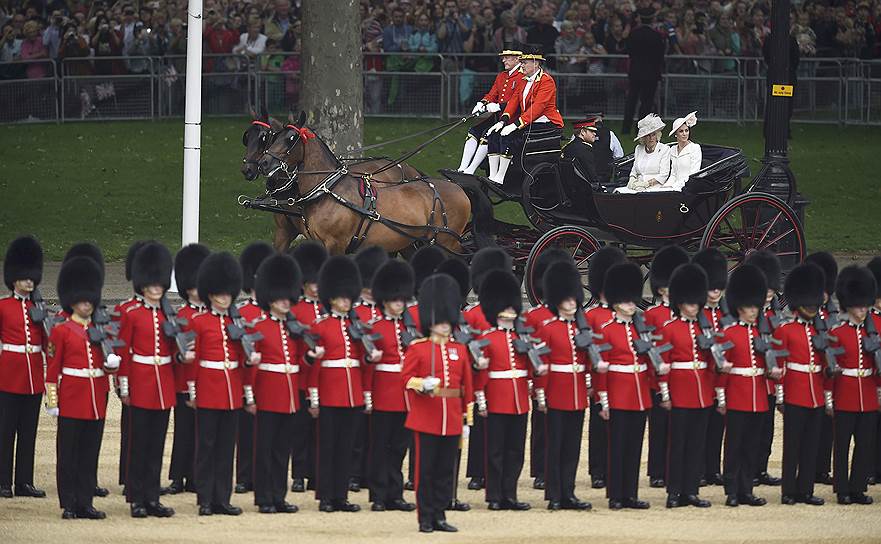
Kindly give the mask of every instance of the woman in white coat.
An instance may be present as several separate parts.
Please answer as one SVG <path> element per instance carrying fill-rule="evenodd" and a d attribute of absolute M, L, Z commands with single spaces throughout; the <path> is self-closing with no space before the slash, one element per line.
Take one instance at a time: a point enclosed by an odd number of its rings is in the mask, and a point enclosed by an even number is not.
<path fill-rule="evenodd" d="M 635 141 L 639 142 L 635 149 L 634 158 L 629 181 L 627 186 L 615 190 L 616 193 L 634 193 L 652 191 L 667 191 L 674 190 L 669 187 L 671 162 L 670 157 L 670 148 L 659 141 L 665 124 L 656 114 L 650 113 L 638 122 L 638 133 Z"/>
<path fill-rule="evenodd" d="M 699 144 L 690 141 L 690 128 L 697 124 L 696 112 L 692 112 L 686 116 L 678 119 L 673 123 L 669 136 L 675 136 L 676 143 L 670 146 L 671 166 L 670 184 L 672 190 L 681 191 L 690 177 L 701 169 L 702 157 L 702 151 Z"/>

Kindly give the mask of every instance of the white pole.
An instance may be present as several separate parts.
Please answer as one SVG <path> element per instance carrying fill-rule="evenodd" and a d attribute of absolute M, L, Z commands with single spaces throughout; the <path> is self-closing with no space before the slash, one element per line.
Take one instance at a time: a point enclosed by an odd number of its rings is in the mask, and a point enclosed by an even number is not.
<path fill-rule="evenodd" d="M 187 15 L 188 28 L 187 33 L 186 84 L 184 150 L 183 193 L 182 245 L 198 242 L 199 238 L 200 161 L 201 121 L 202 28 L 202 0 L 189 0 Z"/>

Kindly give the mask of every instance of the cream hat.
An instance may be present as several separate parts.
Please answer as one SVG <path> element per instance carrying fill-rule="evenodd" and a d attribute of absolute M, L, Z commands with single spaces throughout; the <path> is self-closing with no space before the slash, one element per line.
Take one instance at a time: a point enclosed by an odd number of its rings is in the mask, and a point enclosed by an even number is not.
<path fill-rule="evenodd" d="M 637 141 L 641 138 L 664 128 L 665 124 L 659 116 L 651 112 L 638 122 L 637 129 L 638 127 L 638 133 L 634 141 Z"/>
<path fill-rule="evenodd" d="M 678 118 L 673 122 L 669 136 L 673 136 L 680 127 L 684 124 L 690 128 L 696 125 L 697 123 L 696 111 L 693 111 L 684 117 Z"/>

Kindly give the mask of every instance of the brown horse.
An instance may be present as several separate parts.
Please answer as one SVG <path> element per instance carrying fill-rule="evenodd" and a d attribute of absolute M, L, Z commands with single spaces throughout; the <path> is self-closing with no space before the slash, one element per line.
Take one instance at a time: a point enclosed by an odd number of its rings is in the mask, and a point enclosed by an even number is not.
<path fill-rule="evenodd" d="M 306 237 L 322 241 L 332 255 L 354 250 L 361 244 L 379 245 L 390 252 L 399 252 L 419 240 L 434 242 L 456 253 L 462 253 L 461 238 L 474 210 L 473 232 L 478 246 L 490 244 L 489 233 L 493 223 L 491 203 L 478 186 L 463 186 L 444 180 L 420 177 L 395 183 L 375 183 L 364 163 L 356 166 L 357 173 L 348 172 L 348 166 L 341 163 L 324 142 L 304 126 L 305 114 L 301 113 L 297 122 L 288 124 L 277 135 L 259 162 L 260 173 L 272 179 L 281 172 L 286 176 L 286 190 L 277 192 L 276 198 L 289 198 L 291 202 L 302 206 Z M 372 208 L 365 195 L 375 194 Z"/>

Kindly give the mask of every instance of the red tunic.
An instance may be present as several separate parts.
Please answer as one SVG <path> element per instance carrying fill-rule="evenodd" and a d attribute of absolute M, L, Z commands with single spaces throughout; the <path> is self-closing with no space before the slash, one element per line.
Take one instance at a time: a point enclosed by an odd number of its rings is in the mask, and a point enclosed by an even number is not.
<path fill-rule="evenodd" d="M 408 306 L 407 310 L 410 314 L 413 320 L 415 327 L 417 331 L 421 331 L 418 307 L 418 303 L 415 303 L 409 306 Z"/>
<path fill-rule="evenodd" d="M 768 410 L 768 398 L 765 373 L 766 365 L 763 355 L 754 350 L 754 339 L 759 336 L 757 325 L 738 322 L 724 328 L 723 333 L 724 337 L 716 340 L 721 343 L 732 342 L 734 347 L 726 352 L 726 359 L 733 364 L 732 372 L 719 374 L 716 386 L 725 388 L 727 408 L 731 410 L 750 412 L 764 412 Z"/>
<path fill-rule="evenodd" d="M 521 127 L 529 124 L 544 116 L 553 124 L 558 127 L 563 127 L 562 118 L 556 106 L 556 84 L 549 73 L 542 71 L 535 75 L 535 79 L 532 85 L 528 85 L 528 80 L 524 77 L 522 86 L 518 86 L 516 93 L 505 107 L 504 114 L 516 124 Z M 519 117 L 515 116 L 519 111 Z"/>
<path fill-rule="evenodd" d="M 617 410 L 644 411 L 652 407 L 650 388 L 651 383 L 654 379 L 654 369 L 646 357 L 637 355 L 633 347 L 633 339 L 638 336 L 633 323 L 614 319 L 602 327 L 600 333 L 603 337 L 601 341 L 610 345 L 612 350 L 604 352 L 604 360 L 610 364 L 609 372 L 598 373 L 597 391 L 608 393 L 609 408 Z"/>
<path fill-rule="evenodd" d="M 703 310 L 706 316 L 716 331 L 721 331 L 722 327 L 721 321 L 723 317 L 722 310 L 718 307 L 712 307 L 707 306 Z"/>
<path fill-rule="evenodd" d="M 488 413 L 522 415 L 528 413 L 530 405 L 529 400 L 529 380 L 532 374 L 532 367 L 526 355 L 518 353 L 514 350 L 513 342 L 517 337 L 513 330 L 497 328 L 483 333 L 482 338 L 490 342 L 482 351 L 489 360 L 488 368 L 477 372 L 474 389 L 485 393 Z"/>
<path fill-rule="evenodd" d="M 364 406 L 363 390 L 364 384 L 364 375 L 361 370 L 364 363 L 363 348 L 360 343 L 353 341 L 349 335 L 350 320 L 346 317 L 337 315 L 329 315 L 314 322 L 310 331 L 319 337 L 317 343 L 325 348 L 324 357 L 315 361 L 309 377 L 309 390 L 317 389 L 319 397 L 319 405 L 333 407 L 359 407 Z"/>
<path fill-rule="evenodd" d="M 533 329 L 532 336 L 536 336 L 542 325 L 547 320 L 553 318 L 555 314 L 545 305 L 541 304 L 530 309 L 523 315 L 527 326 Z"/>
<path fill-rule="evenodd" d="M 843 373 L 835 377 L 832 385 L 834 409 L 839 411 L 858 412 L 872 412 L 878 410 L 879 406 L 876 389 L 879 385 L 872 358 L 863 348 L 863 340 L 866 336 L 865 328 L 861 325 L 857 326 L 847 320 L 830 332 L 830 336 L 834 337 L 836 341 L 830 341 L 831 347 L 843 347 L 845 352 L 837 356 L 837 361 Z"/>
<path fill-rule="evenodd" d="M 15 394 L 34 395 L 43 393 L 44 389 L 43 369 L 46 340 L 42 326 L 33 322 L 30 317 L 29 312 L 34 305 L 30 298 L 22 298 L 15 294 L 0 300 L 0 346 L 4 346 L 0 354 L 0 391 Z"/>
<path fill-rule="evenodd" d="M 175 380 L 173 368 L 176 364 L 176 347 L 173 340 L 165 335 L 162 330 L 162 324 L 166 321 L 165 316 L 158 307 L 150 307 L 138 302 L 127 307 L 123 315 L 119 338 L 126 345 L 124 349 L 119 350 L 122 359 L 118 376 L 128 378 L 130 405 L 140 408 L 154 410 L 169 410 L 176 404 L 175 393 Z"/>
<path fill-rule="evenodd" d="M 538 338 L 546 343 L 551 352 L 543 356 L 550 369 L 545 376 L 536 377 L 534 381 L 536 389 L 541 388 L 545 390 L 547 407 L 557 410 L 575 411 L 582 410 L 588 407 L 586 376 L 590 366 L 586 353 L 575 349 L 574 337 L 579 333 L 575 322 L 554 317 L 544 322 L 538 333 Z"/>
<path fill-rule="evenodd" d="M 607 303 L 599 303 L 590 307 L 586 313 L 587 322 L 591 329 L 597 332 L 607 323 L 613 319 L 613 312 Z M 593 384 L 597 383 L 598 375 L 595 368 L 592 368 L 590 373 Z M 598 396 L 595 386 L 592 397 L 594 402 L 598 401 Z"/>
<path fill-rule="evenodd" d="M 669 384 L 670 397 L 672 406 L 676 408 L 705 408 L 713 405 L 715 374 L 712 358 L 706 351 L 700 349 L 696 338 L 702 334 L 698 322 L 677 317 L 667 323 L 660 331 L 663 343 L 672 345 L 672 349 L 662 354 L 664 361 L 676 367 L 671 369 L 670 373 L 658 379 Z"/>
<path fill-rule="evenodd" d="M 817 333 L 812 323 L 798 318 L 784 324 L 775 331 L 774 337 L 783 343 L 776 348 L 790 352 L 787 357 L 782 381 L 784 393 L 784 402 L 788 404 L 810 408 L 824 407 L 824 391 L 825 361 L 822 352 L 815 351 L 811 340 Z"/>
<path fill-rule="evenodd" d="M 242 318 L 245 322 L 248 325 L 252 324 L 263 316 L 263 311 L 252 297 L 248 299 L 237 304 L 237 307 Z M 246 383 L 253 383 L 255 378 L 256 371 L 256 367 L 250 365 L 246 365 L 244 371 L 247 376 Z"/>
<path fill-rule="evenodd" d="M 265 313 L 254 322 L 252 331 L 262 333 L 263 339 L 255 343 L 255 348 L 261 355 L 261 364 L 251 368 L 256 368 L 253 390 L 258 411 L 291 414 L 300 409 L 299 400 L 299 385 L 305 349 L 302 341 L 292 338 L 288 333 L 284 322 L 269 314 Z"/>
<path fill-rule="evenodd" d="M 516 67 L 510 71 L 503 71 L 499 73 L 495 79 L 492 87 L 488 93 L 483 97 L 482 101 L 486 103 L 494 102 L 503 106 L 508 103 L 511 99 L 523 85 L 523 73 Z"/>
<path fill-rule="evenodd" d="M 371 323 L 373 332 L 382 336 L 376 343 L 376 348 L 382 351 L 382 358 L 377 364 L 368 364 L 365 370 L 368 374 L 365 387 L 372 392 L 373 409 L 378 411 L 391 412 L 404 412 L 409 409 L 406 403 L 405 384 L 403 377 L 404 349 L 401 343 L 401 334 L 405 329 L 402 319 L 384 317 Z"/>
<path fill-rule="evenodd" d="M 663 302 L 653 306 L 646 310 L 643 315 L 646 324 L 654 328 L 651 335 L 660 335 L 662 328 L 674 318 L 672 310 L 667 302 Z M 655 379 L 651 385 L 652 390 L 658 391 L 658 383 Z"/>
<path fill-rule="evenodd" d="M 441 380 L 437 387 L 449 390 L 459 390 L 459 396 L 445 396 L 422 394 L 408 388 L 407 395 L 410 408 L 408 413 L 405 426 L 413 431 L 440 436 L 457 436 L 461 434 L 470 401 L 473 397 L 472 374 L 470 361 L 466 347 L 454 341 L 449 341 L 442 344 L 435 343 L 427 339 L 418 339 L 409 346 L 405 355 L 403 378 L 406 384 L 412 378 L 422 378 L 433 375 Z"/>
<path fill-rule="evenodd" d="M 212 310 L 194 316 L 191 329 L 196 333 L 195 346 L 196 359 L 193 364 L 197 365 L 196 374 L 196 407 L 222 410 L 239 410 L 243 404 L 243 367 L 244 357 L 240 343 L 228 339 L 227 326 L 233 321 L 226 315 L 222 315 Z"/>
<path fill-rule="evenodd" d="M 191 364 L 180 362 L 173 363 L 173 368 L 175 379 L 175 391 L 181 393 L 188 393 L 188 386 L 187 382 L 195 382 L 198 366 L 198 361 Z M 194 304 L 187 302 L 184 306 L 179 309 L 177 313 L 177 318 L 186 321 L 181 327 L 184 331 L 191 330 L 193 319 L 196 314 L 204 311 L 204 306 Z"/>
<path fill-rule="evenodd" d="M 466 307 L 462 314 L 469 327 L 477 334 L 487 331 L 493 328 L 491 324 L 486 319 L 480 304 L 473 304 Z"/>
<path fill-rule="evenodd" d="M 47 349 L 48 360 L 46 383 L 58 384 L 59 413 L 61 417 L 89 420 L 105 419 L 109 389 L 109 380 L 103 369 L 104 363 L 100 347 L 89 342 L 86 326 L 70 319 L 52 328 Z"/>
<path fill-rule="evenodd" d="M 373 302 L 369 302 L 362 300 L 355 304 L 354 308 L 356 313 L 361 321 L 366 324 L 382 317 L 381 309 Z"/>

